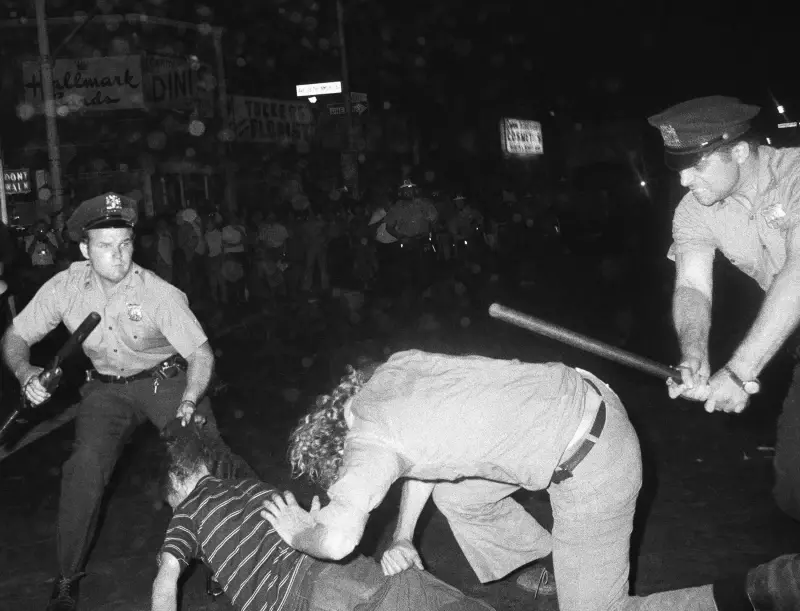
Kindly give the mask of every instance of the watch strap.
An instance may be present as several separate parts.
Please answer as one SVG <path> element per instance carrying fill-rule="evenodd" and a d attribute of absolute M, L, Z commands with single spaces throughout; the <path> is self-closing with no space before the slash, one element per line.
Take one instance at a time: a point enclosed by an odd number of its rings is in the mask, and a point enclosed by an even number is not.
<path fill-rule="evenodd" d="M 742 380 L 742 379 L 730 366 L 726 365 L 723 368 L 727 373 L 732 380 L 745 392 L 749 393 L 746 388 L 746 382 Z M 757 379 L 754 380 L 754 382 L 758 383 Z"/>

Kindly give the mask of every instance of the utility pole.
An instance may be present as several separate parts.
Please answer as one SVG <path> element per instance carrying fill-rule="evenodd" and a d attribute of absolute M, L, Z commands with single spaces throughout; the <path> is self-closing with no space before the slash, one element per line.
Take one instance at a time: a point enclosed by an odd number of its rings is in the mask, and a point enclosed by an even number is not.
<path fill-rule="evenodd" d="M 3 156 L 2 144 L 0 141 L 0 220 L 4 225 L 8 225 L 9 221 L 7 201 L 7 196 L 5 188 L 5 166 Z M 0 276 L 2 276 L 3 269 L 2 268 L 2 262 L 0 262 Z"/>
<path fill-rule="evenodd" d="M 229 123 L 230 119 L 228 105 L 228 99 L 222 42 L 222 29 L 214 29 L 213 34 L 216 61 L 218 105 L 220 114 L 220 131 L 217 135 L 219 147 L 225 170 L 225 202 L 231 212 L 235 212 L 237 207 L 236 202 L 235 173 L 233 166 L 228 156 L 228 143 L 221 137 L 231 129 Z"/>
<path fill-rule="evenodd" d="M 342 153 L 342 166 L 343 174 L 349 171 L 354 172 L 355 192 L 353 196 L 357 197 L 358 191 L 358 161 L 355 149 L 355 138 L 353 122 L 351 96 L 344 25 L 344 10 L 342 0 L 337 0 L 338 36 L 339 34 L 342 80 L 342 90 L 346 113 L 347 144 L 348 150 Z"/>
<path fill-rule="evenodd" d="M 42 85 L 46 117 L 48 148 L 51 170 L 53 191 L 56 197 L 57 206 L 63 205 L 63 189 L 61 183 L 61 168 L 53 85 L 53 67 L 47 32 L 47 24 L 60 25 L 75 25 L 75 18 L 63 17 L 46 18 L 46 0 L 34 0 L 36 9 L 36 23 L 42 67 Z M 208 25 L 180 21 L 136 13 L 130 13 L 122 15 L 102 14 L 97 10 L 89 14 L 67 37 L 57 49 L 60 49 L 90 22 L 110 23 L 118 24 L 121 18 L 129 24 L 146 23 L 150 26 L 160 26 L 181 32 L 187 30 L 208 33 Z M 219 111 L 223 113 L 222 120 L 223 129 L 228 127 L 226 83 L 225 79 L 223 51 L 221 41 L 224 29 L 220 27 L 211 27 L 211 33 L 214 37 L 216 60 Z M 235 206 L 234 170 L 227 158 L 227 145 L 221 147 L 226 168 L 226 192 L 230 205 Z M 0 29 L 33 27 L 33 22 L 20 19 L 0 21 Z"/>
<path fill-rule="evenodd" d="M 54 200 L 51 210 L 57 212 L 63 210 L 63 190 L 61 178 L 61 161 L 53 81 L 53 67 L 47 29 L 46 0 L 35 0 L 36 18 L 41 70 L 42 87 L 44 106 L 51 186 Z"/>

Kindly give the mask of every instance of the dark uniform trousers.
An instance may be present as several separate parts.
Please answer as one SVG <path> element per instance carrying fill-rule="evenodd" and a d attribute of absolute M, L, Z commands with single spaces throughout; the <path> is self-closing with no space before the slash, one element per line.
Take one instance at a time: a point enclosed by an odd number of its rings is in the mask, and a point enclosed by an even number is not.
<path fill-rule="evenodd" d="M 86 383 L 82 389 L 82 400 L 77 409 L 75 439 L 72 455 L 63 466 L 58 522 L 58 554 L 62 576 L 71 577 L 82 570 L 96 527 L 101 502 L 115 465 L 131 435 L 138 426 L 148 420 L 161 430 L 174 419 L 186 385 L 186 374 L 180 371 L 175 377 L 157 380 L 148 378 L 124 384 L 105 383 L 95 380 Z M 205 429 L 212 438 L 220 438 L 209 400 L 206 396 L 197 407 L 197 412 L 206 418 Z"/>
<path fill-rule="evenodd" d="M 775 476 L 774 497 L 779 508 L 794 519 L 800 520 L 800 361 L 794 367 L 793 378 L 778 421 L 776 447 L 774 462 Z"/>

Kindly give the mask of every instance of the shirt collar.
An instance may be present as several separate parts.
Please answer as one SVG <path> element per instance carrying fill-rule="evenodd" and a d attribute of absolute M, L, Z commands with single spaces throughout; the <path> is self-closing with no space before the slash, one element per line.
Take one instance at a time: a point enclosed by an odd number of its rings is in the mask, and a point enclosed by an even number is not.
<path fill-rule="evenodd" d="M 777 178 L 773 170 L 772 165 L 773 158 L 776 151 L 774 148 L 766 146 L 760 146 L 758 150 L 759 154 L 759 173 L 757 187 L 758 196 L 763 196 L 773 189 L 777 187 Z"/>
<path fill-rule="evenodd" d="M 202 488 L 209 480 L 213 478 L 213 475 L 208 474 L 199 479 L 194 488 L 178 506 L 173 510 L 176 512 L 185 505 L 192 501 L 200 492 Z"/>

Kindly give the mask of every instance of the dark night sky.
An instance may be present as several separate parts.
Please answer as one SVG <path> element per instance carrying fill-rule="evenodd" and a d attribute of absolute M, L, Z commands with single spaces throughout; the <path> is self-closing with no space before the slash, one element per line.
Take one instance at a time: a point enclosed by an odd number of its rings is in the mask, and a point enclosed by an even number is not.
<path fill-rule="evenodd" d="M 769 107 L 771 90 L 791 115 L 800 109 L 797 81 L 796 19 L 788 3 L 761 2 L 738 6 L 731 2 L 650 1 L 610 0 L 603 2 L 534 2 L 527 0 L 472 1 L 454 0 L 344 0 L 348 18 L 347 33 L 353 88 L 404 100 L 407 109 L 422 113 L 438 105 L 450 110 L 462 104 L 470 113 L 492 106 L 539 106 L 539 113 L 555 105 L 571 115 L 601 118 L 617 116 L 640 117 L 687 98 L 716 93 L 736 95 Z M 335 32 L 335 4 L 333 0 L 208 0 L 214 23 L 227 26 L 229 40 L 245 31 L 244 53 L 249 55 L 248 67 L 237 77 L 264 96 L 293 96 L 293 85 L 329 75 L 331 80 L 339 78 L 337 58 L 315 46 L 319 38 L 329 37 Z M 142 11 L 197 22 L 202 3 L 186 0 L 104 1 L 108 12 Z M 47 0 L 51 16 L 91 10 L 94 0 Z M 0 18 L 7 18 L 11 10 L 32 16 L 31 1 L 15 0 L 4 2 Z M 318 19 L 313 31 L 289 18 L 294 11 Z M 302 35 L 311 39 L 314 51 L 295 52 Z M 268 71 L 264 69 L 266 55 L 274 54 L 278 62 Z M 424 68 L 414 65 L 419 57 L 425 61 Z"/>

